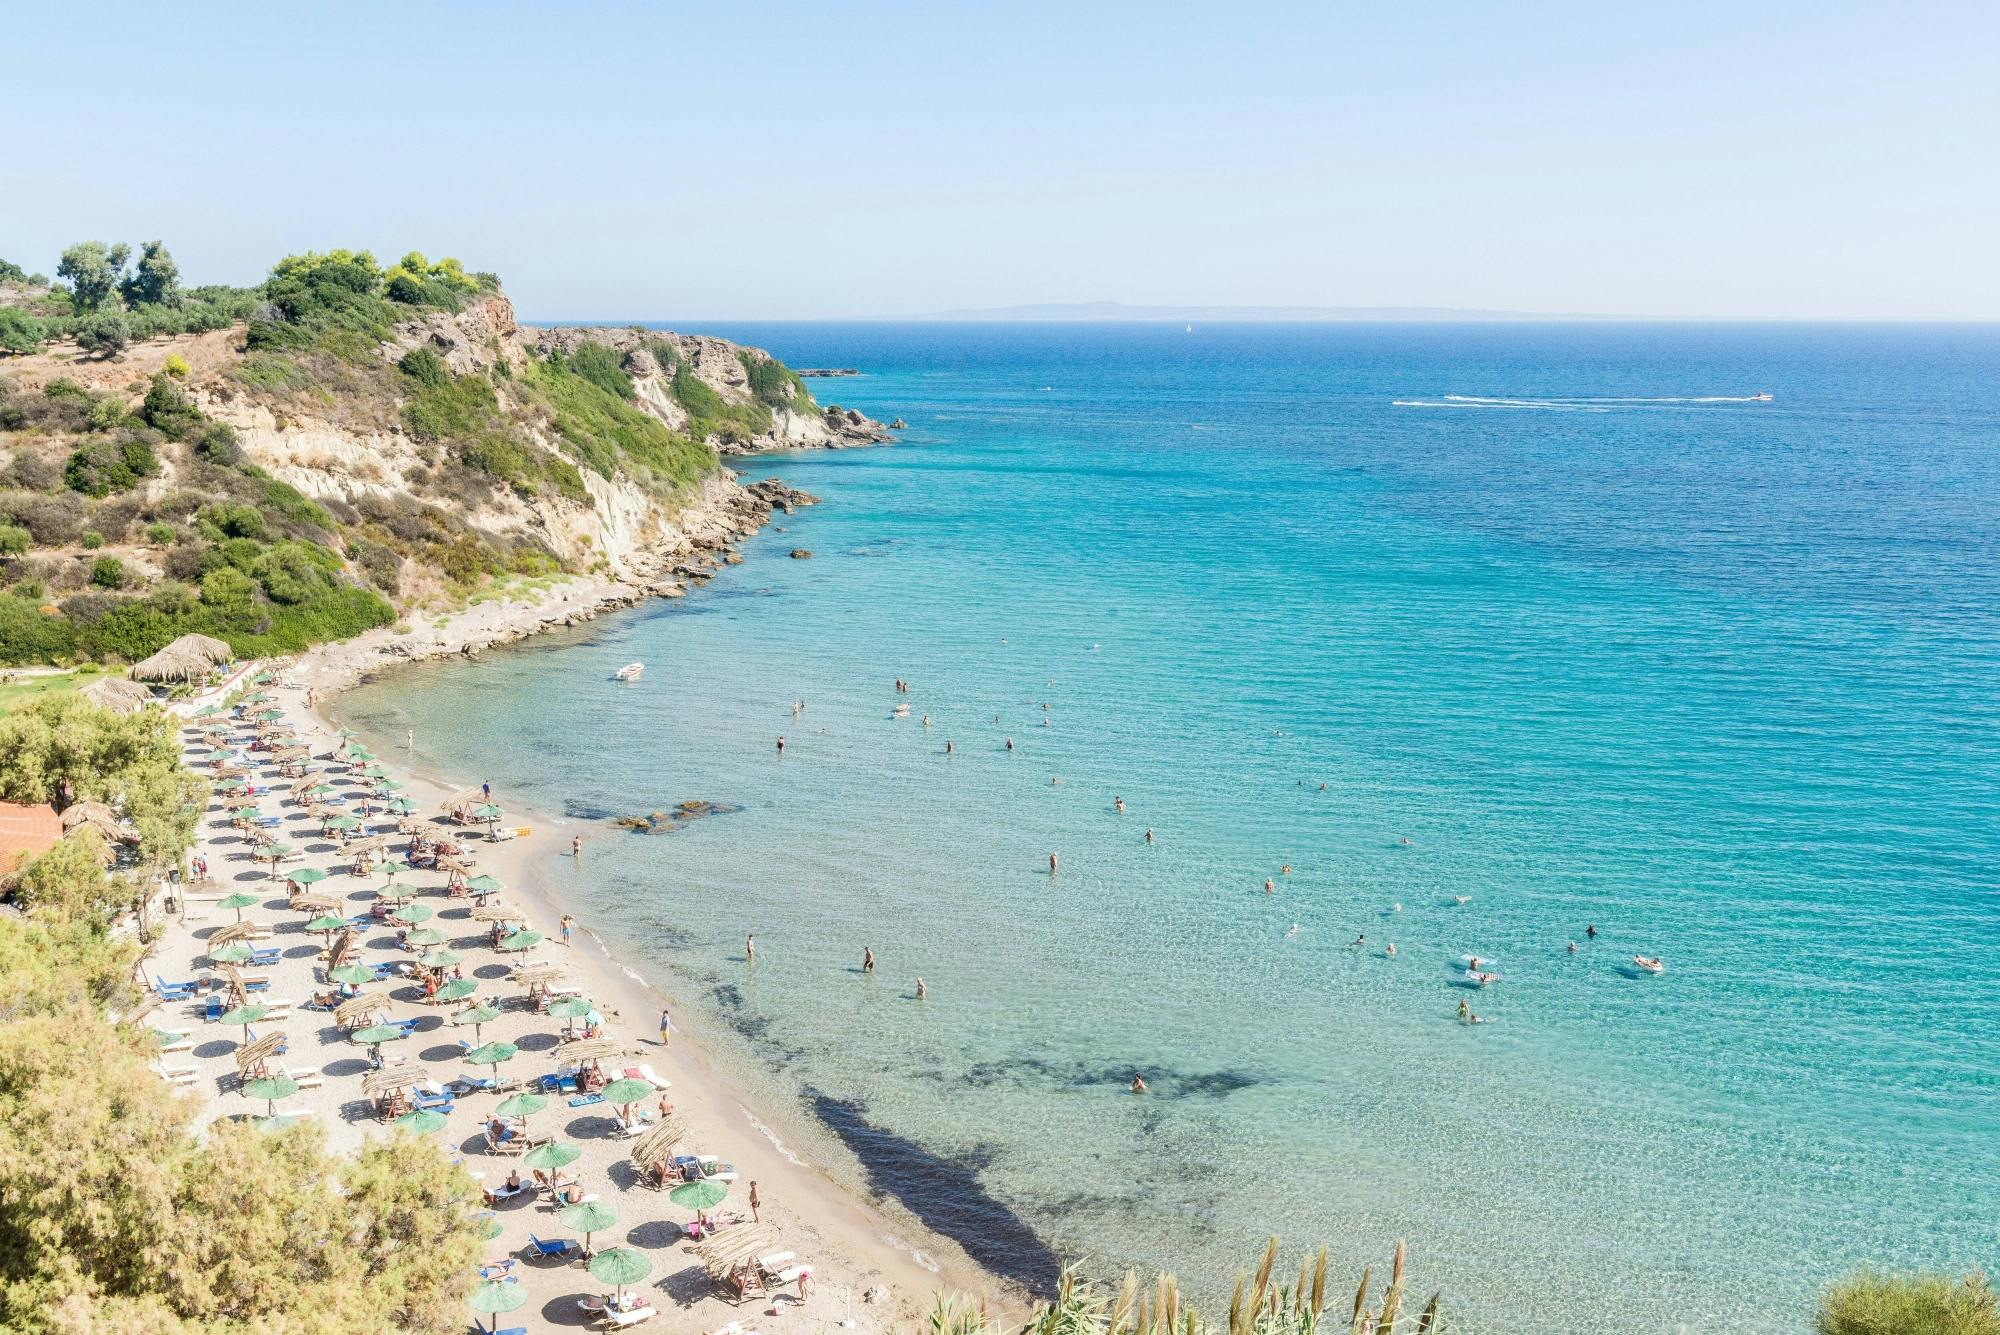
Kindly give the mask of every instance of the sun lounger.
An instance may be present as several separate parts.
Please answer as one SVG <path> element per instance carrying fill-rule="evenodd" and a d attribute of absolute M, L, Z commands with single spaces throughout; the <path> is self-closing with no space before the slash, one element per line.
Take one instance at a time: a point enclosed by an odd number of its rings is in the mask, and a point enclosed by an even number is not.
<path fill-rule="evenodd" d="M 796 1252 L 789 1250 L 785 1250 L 767 1254 L 756 1258 L 758 1266 L 768 1273 L 775 1273 L 782 1267 L 796 1258 Z"/>
<path fill-rule="evenodd" d="M 485 1200 L 490 1205 L 495 1205 L 523 1194 L 532 1192 L 534 1188 L 531 1183 L 523 1182 L 519 1186 L 509 1187 L 504 1184 L 484 1189 Z"/>
<path fill-rule="evenodd" d="M 602 1102 L 604 1097 L 600 1094 L 595 1093 L 586 1095 L 579 1095 L 568 1100 L 568 1107 L 580 1107 L 594 1105 Z"/>
<path fill-rule="evenodd" d="M 565 1257 L 571 1249 L 577 1246 L 574 1240 L 567 1239 L 543 1241 L 530 1232 L 530 1248 L 537 1257 Z"/>
<path fill-rule="evenodd" d="M 160 1049 L 161 1054 L 177 1053 L 191 1051 L 193 1045 L 189 1035 L 181 1033 L 171 1035 L 162 1042 Z"/>
<path fill-rule="evenodd" d="M 435 1095 L 427 1094 L 420 1091 L 412 1091 L 410 1100 L 413 1107 L 417 1109 L 448 1113 L 454 1108 L 454 1096 L 448 1092 Z"/>
<path fill-rule="evenodd" d="M 665 1090 L 671 1088 L 671 1082 L 660 1076 L 647 1064 L 642 1064 L 634 1068 L 629 1068 L 625 1073 L 628 1077 L 634 1075 L 649 1082 L 658 1090 Z"/>
<path fill-rule="evenodd" d="M 574 1075 L 557 1073 L 559 1074 L 546 1074 L 539 1078 L 540 1085 L 547 1093 L 573 1093 L 577 1087 Z"/>
<path fill-rule="evenodd" d="M 606 1330 L 622 1330 L 649 1320 L 657 1314 L 656 1309 L 649 1305 L 623 1310 L 607 1309 L 599 1319 Z"/>
<path fill-rule="evenodd" d="M 155 990 L 159 996 L 167 1000 L 190 999 L 196 994 L 199 984 L 193 981 L 171 983 L 155 975 Z"/>
<path fill-rule="evenodd" d="M 182 1067 L 171 1067 L 163 1064 L 153 1067 L 168 1083 L 179 1086 L 193 1085 L 199 1078 L 199 1070 L 193 1066 Z"/>
<path fill-rule="evenodd" d="M 324 1075 L 320 1070 L 309 1068 L 287 1068 L 286 1076 L 291 1079 L 302 1089 L 321 1088 L 324 1082 Z"/>

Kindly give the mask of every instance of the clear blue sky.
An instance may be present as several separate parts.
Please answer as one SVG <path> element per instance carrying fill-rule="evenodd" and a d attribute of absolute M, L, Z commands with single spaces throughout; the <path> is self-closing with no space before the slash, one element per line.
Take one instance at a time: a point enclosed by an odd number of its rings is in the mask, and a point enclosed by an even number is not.
<path fill-rule="evenodd" d="M 1429 305 L 1670 315 L 2000 318 L 2000 3 L 1539 3 L 1103 4 L 553 4 L 16 5 L 8 15 L 0 256 L 46 271 L 68 241 L 166 238 L 191 280 L 250 282 L 283 252 L 350 244 L 390 257 L 413 247 L 500 272 L 528 318 L 817 318 L 1092 299 L 1165 304 Z"/>

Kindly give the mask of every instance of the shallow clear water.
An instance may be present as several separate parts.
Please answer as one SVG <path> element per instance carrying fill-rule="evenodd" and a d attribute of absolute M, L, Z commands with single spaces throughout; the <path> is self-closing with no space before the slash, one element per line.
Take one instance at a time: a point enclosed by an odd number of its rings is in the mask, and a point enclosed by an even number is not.
<path fill-rule="evenodd" d="M 859 365 L 866 378 L 815 382 L 820 395 L 913 423 L 903 447 L 751 463 L 823 496 L 702 591 L 521 649 L 407 671 L 348 696 L 342 713 L 391 738 L 414 726 L 424 760 L 545 809 L 604 816 L 702 797 L 743 806 L 663 838 L 605 832 L 555 889 L 657 982 L 755 1091 L 783 1099 L 860 1153 L 864 1173 L 996 1267 L 1044 1282 L 1060 1257 L 1173 1269 L 1213 1296 L 1273 1231 L 1295 1246 L 1327 1241 L 1350 1272 L 1407 1236 L 1416 1273 L 1472 1331 L 1802 1330 L 1825 1278 L 1858 1264 L 1966 1267 L 2000 1251 L 2000 331 L 1985 329 L 1531 327 L 794 327 L 718 328 L 802 365 Z M 1466 991 L 1456 959 L 1492 955 L 1500 983 Z M 1747 395 L 1764 389 L 1774 402 L 1608 402 Z M 891 719 L 896 676 L 912 682 L 910 719 Z M 632 658 L 649 664 L 639 684 L 606 680 Z M 1628 966 L 1637 952 L 1666 956 L 1660 978 Z M 1493 1023 L 1460 1025 L 1461 998 Z"/>

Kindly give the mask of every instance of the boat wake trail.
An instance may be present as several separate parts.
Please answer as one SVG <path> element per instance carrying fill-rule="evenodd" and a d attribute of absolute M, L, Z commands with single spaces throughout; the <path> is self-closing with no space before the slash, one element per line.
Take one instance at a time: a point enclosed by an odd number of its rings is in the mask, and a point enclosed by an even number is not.
<path fill-rule="evenodd" d="M 1655 396 L 1573 396 L 1503 397 L 1448 394 L 1438 399 L 1392 400 L 1392 406 L 1430 408 L 1489 408 L 1571 412 L 1608 412 L 1626 408 L 1697 405 L 1761 403 L 1771 401 L 1771 394 L 1762 393 L 1750 395 Z"/>

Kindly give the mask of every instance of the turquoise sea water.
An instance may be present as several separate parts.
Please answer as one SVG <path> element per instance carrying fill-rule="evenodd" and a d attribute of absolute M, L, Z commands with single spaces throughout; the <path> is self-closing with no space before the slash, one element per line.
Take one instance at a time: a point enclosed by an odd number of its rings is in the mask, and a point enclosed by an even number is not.
<path fill-rule="evenodd" d="M 1296 1246 L 1327 1241 L 1347 1274 L 1407 1237 L 1419 1286 L 1442 1286 L 1463 1331 L 1802 1331 L 1820 1284 L 1854 1265 L 1966 1267 L 2000 1257 L 2000 330 L 1812 328 L 788 326 L 716 328 L 800 364 L 863 367 L 818 394 L 912 424 L 902 447 L 751 462 L 825 498 L 764 533 L 707 589 L 520 649 L 406 671 L 347 697 L 341 712 L 389 740 L 414 726 L 424 761 L 544 808 L 600 817 L 702 797 L 743 807 L 662 838 L 606 832 L 552 883 L 806 1139 L 1001 1269 L 1044 1285 L 1061 1259 L 1172 1269 L 1214 1296 L 1274 1231 Z M 1464 953 L 1497 958 L 1491 988 L 1463 987 Z M 649 664 L 639 684 L 606 680 L 630 659 Z M 1666 957 L 1658 978 L 1629 967 L 1635 952 Z"/>

